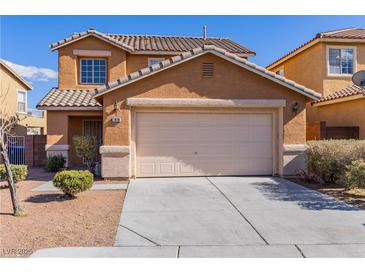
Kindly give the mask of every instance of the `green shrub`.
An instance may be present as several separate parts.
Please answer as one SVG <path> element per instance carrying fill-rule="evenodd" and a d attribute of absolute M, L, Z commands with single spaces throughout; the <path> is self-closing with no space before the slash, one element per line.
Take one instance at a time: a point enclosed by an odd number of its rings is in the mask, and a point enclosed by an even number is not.
<path fill-rule="evenodd" d="M 72 137 L 77 156 L 81 158 L 85 163 L 87 166 L 88 170 L 92 172 L 93 170 L 93 164 L 96 158 L 97 154 L 97 150 L 96 141 L 95 137 L 91 136 L 78 135 Z"/>
<path fill-rule="evenodd" d="M 75 196 L 79 193 L 90 189 L 93 184 L 94 178 L 92 173 L 88 171 L 81 171 L 72 170 L 68 171 L 61 171 L 55 174 L 53 181 L 53 185 L 58 188 L 66 194 L 70 196 Z"/>
<path fill-rule="evenodd" d="M 351 189 L 356 188 L 365 188 L 365 162 L 362 158 L 361 160 L 352 161 L 351 164 L 347 165 L 344 177 L 344 182 L 347 188 Z"/>
<path fill-rule="evenodd" d="M 10 165 L 11 167 L 12 173 L 13 175 L 14 183 L 17 183 L 26 179 L 28 174 L 28 169 L 26 165 Z M 0 165 L 0 181 L 7 180 L 8 177 L 7 176 L 6 170 L 4 165 Z"/>
<path fill-rule="evenodd" d="M 65 167 L 66 160 L 65 160 L 64 156 L 60 155 L 54 155 L 47 158 L 46 168 L 46 171 L 51 172 L 55 172 L 59 171 Z"/>
<path fill-rule="evenodd" d="M 309 176 L 317 182 L 324 183 L 331 183 L 344 184 L 340 180 L 344 178 L 346 167 L 353 161 L 365 158 L 365 140 L 324 140 L 322 141 L 312 141 L 308 142 L 309 149 L 307 151 L 307 172 Z"/>

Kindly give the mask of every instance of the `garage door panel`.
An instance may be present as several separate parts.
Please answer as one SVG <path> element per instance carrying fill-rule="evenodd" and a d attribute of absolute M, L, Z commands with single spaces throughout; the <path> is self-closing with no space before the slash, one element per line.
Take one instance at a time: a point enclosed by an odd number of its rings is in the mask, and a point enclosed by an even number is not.
<path fill-rule="evenodd" d="M 137 113 L 136 130 L 136 152 L 137 170 L 136 175 L 142 177 L 167 176 L 194 176 L 217 175 L 265 175 L 272 174 L 272 114 L 202 113 Z"/>

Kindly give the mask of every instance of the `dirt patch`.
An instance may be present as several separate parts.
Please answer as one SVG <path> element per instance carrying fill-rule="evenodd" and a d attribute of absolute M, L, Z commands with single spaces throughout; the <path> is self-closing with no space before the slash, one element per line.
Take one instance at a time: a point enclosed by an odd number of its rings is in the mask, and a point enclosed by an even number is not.
<path fill-rule="evenodd" d="M 329 195 L 337 199 L 345 202 L 349 204 L 357 207 L 361 209 L 365 209 L 365 189 L 359 189 L 347 190 L 342 186 L 335 184 L 325 184 L 327 185 L 322 184 L 306 182 L 302 179 L 298 178 L 290 178 L 289 180 L 313 190 Z"/>
<path fill-rule="evenodd" d="M 30 177 L 34 180 L 29 180 L 19 183 L 17 190 L 18 199 L 27 215 L 26 217 L 16 217 L 12 216 L 12 210 L 9 192 L 7 188 L 0 189 L 0 226 L 1 230 L 0 241 L 0 257 L 27 257 L 33 252 L 41 248 L 54 247 L 81 246 L 112 246 L 114 241 L 125 194 L 124 190 L 102 191 L 88 191 L 79 194 L 77 199 L 64 199 L 61 192 L 31 192 L 32 189 L 52 178 L 52 174 L 47 174 L 37 177 L 42 179 L 35 180 L 34 173 Z"/>

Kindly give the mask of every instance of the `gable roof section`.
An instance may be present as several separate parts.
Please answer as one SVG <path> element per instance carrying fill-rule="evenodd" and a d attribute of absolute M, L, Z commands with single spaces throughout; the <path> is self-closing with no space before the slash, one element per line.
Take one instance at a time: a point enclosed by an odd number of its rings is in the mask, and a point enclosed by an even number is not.
<path fill-rule="evenodd" d="M 159 63 L 132 73 L 127 76 L 119 78 L 118 80 L 110 82 L 105 85 L 95 89 L 95 99 L 107 93 L 142 79 L 180 64 L 207 53 L 211 53 L 255 73 L 290 89 L 312 99 L 316 100 L 320 99 L 320 94 L 314 91 L 285 78 L 285 77 L 276 74 L 264 68 L 237 56 L 213 45 L 204 45 L 203 47 L 199 47 L 192 50 L 163 61 Z"/>
<path fill-rule="evenodd" d="M 67 110 L 77 109 L 81 108 L 87 110 L 87 109 L 92 110 L 101 110 L 101 105 L 93 98 L 94 92 L 88 90 L 74 89 L 64 89 L 52 88 L 44 98 L 37 104 L 37 108 L 47 110 L 55 108 L 61 108 Z"/>
<path fill-rule="evenodd" d="M 64 39 L 50 45 L 51 51 L 90 36 L 96 37 L 123 49 L 133 54 L 161 54 L 174 55 L 188 51 L 198 47 L 201 47 L 205 44 L 209 44 L 220 47 L 229 52 L 234 53 L 240 56 L 254 56 L 256 53 L 228 38 L 218 38 L 208 37 L 205 39 L 201 37 L 165 36 L 149 35 L 135 35 L 113 34 L 105 34 L 92 29 L 80 33 L 76 33 Z"/>
<path fill-rule="evenodd" d="M 314 37 L 283 56 L 273 62 L 265 68 L 270 69 L 277 66 L 283 62 L 299 53 L 304 50 L 316 44 L 321 41 L 341 40 L 345 41 L 360 40 L 365 42 L 365 29 L 359 28 L 346 28 L 348 29 L 343 29 L 319 33 Z"/>
<path fill-rule="evenodd" d="M 365 98 L 365 90 L 358 86 L 354 85 L 351 86 L 347 87 L 346 87 L 332 93 L 327 96 L 323 97 L 319 100 L 315 102 L 313 102 L 313 105 L 321 103 L 334 103 L 338 101 L 340 99 L 358 99 L 352 96 L 356 96 L 360 95 L 359 98 Z"/>
<path fill-rule="evenodd" d="M 8 65 L 7 65 L 5 60 L 0 59 L 0 65 L 1 65 L 6 68 L 9 72 L 23 84 L 29 89 L 27 90 L 31 90 L 33 89 L 31 85 L 23 78 L 17 73 Z"/>
<path fill-rule="evenodd" d="M 133 52 L 133 47 L 130 46 L 114 39 L 113 38 L 106 35 L 93 29 L 89 29 L 86 31 L 78 33 L 74 33 L 74 34 L 68 37 L 50 45 L 50 49 L 53 51 L 59 48 L 75 42 L 85 38 L 88 37 L 92 36 L 100 39 L 115 46 L 123 49 L 129 52 Z"/>

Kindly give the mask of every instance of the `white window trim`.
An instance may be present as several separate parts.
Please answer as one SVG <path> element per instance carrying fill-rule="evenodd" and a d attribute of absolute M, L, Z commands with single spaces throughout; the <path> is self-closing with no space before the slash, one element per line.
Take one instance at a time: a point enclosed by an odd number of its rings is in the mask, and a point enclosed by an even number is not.
<path fill-rule="evenodd" d="M 160 62 L 164 61 L 166 59 L 164 58 L 159 58 L 149 57 L 148 60 L 148 66 L 152 66 L 150 65 L 150 61 L 155 60 L 159 61 Z"/>
<path fill-rule="evenodd" d="M 106 58 L 95 57 L 91 58 L 92 57 L 88 58 L 80 58 L 79 61 L 79 84 L 82 85 L 103 85 L 107 83 L 108 81 L 108 59 Z M 98 83 L 86 82 L 82 82 L 82 68 L 81 61 L 83 60 L 105 60 L 105 83 Z M 94 68 L 92 65 L 92 76 L 94 72 L 93 70 Z"/>
<path fill-rule="evenodd" d="M 17 89 L 16 98 L 16 113 L 25 114 L 27 114 L 27 108 L 28 110 L 27 103 L 27 91 L 19 89 Z M 25 112 L 19 111 L 18 108 L 18 93 L 20 93 L 20 92 L 25 94 Z"/>
<path fill-rule="evenodd" d="M 329 45 L 327 45 L 326 48 L 326 56 L 327 72 L 327 76 L 330 77 L 343 77 L 345 78 L 352 77 L 353 74 L 336 74 L 330 73 L 329 51 L 331 49 L 353 49 L 353 73 L 356 73 L 357 69 L 356 67 L 357 63 L 357 47 L 355 46 Z"/>

